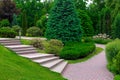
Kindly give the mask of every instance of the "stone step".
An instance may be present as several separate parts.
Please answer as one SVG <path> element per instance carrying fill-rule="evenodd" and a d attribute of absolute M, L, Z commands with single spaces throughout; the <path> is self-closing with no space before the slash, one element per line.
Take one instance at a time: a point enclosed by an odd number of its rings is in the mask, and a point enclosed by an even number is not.
<path fill-rule="evenodd" d="M 33 61 L 41 64 L 44 63 L 48 62 L 59 59 L 59 57 L 50 57 L 48 58 L 44 58 L 33 60 Z"/>
<path fill-rule="evenodd" d="M 26 51 L 33 50 L 37 50 L 35 48 L 31 47 L 28 47 L 24 48 L 19 48 L 11 49 L 16 52 L 19 51 Z"/>
<path fill-rule="evenodd" d="M 30 50 L 28 51 L 16 51 L 16 53 L 23 54 L 29 54 L 34 53 L 32 54 L 39 52 L 36 50 Z"/>
<path fill-rule="evenodd" d="M 0 40 L 18 40 L 20 39 L 10 38 L 0 38 Z"/>
<path fill-rule="evenodd" d="M 0 43 L 22 43 L 19 41 L 0 41 Z"/>
<path fill-rule="evenodd" d="M 62 60 L 64 59 L 57 59 L 59 60 L 55 60 L 41 64 L 41 65 L 45 67 L 50 68 L 54 67 L 64 61 Z"/>
<path fill-rule="evenodd" d="M 1 43 L 1 44 L 6 46 L 15 45 L 20 45 L 21 43 L 20 42 L 16 43 L 15 42 L 13 43 Z"/>
<path fill-rule="evenodd" d="M 33 46 L 27 45 L 13 45 L 9 46 L 4 46 L 11 49 L 16 49 L 25 48 L 29 48 L 27 47 L 32 48 L 33 48 Z"/>
<path fill-rule="evenodd" d="M 62 73 L 66 66 L 67 66 L 68 62 L 63 62 L 58 65 L 50 69 L 53 71 L 60 73 Z"/>
<path fill-rule="evenodd" d="M 35 60 L 33 59 L 40 59 L 44 58 L 53 57 L 55 55 L 51 54 L 44 54 L 36 53 L 34 54 L 20 54 L 20 56 L 21 56 Z"/>
<path fill-rule="evenodd" d="M 27 45 L 21 45 L 21 44 L 20 40 L 12 38 L 0 38 L 0 43 L 4 45 L 6 47 L 11 49 L 20 55 L 20 56 L 25 57 L 31 59 L 32 59 L 32 61 L 42 64 L 40 65 L 48 68 L 52 70 L 53 71 L 60 73 L 62 73 L 62 72 L 65 68 L 67 66 L 68 62 L 64 62 L 64 60 L 63 59 L 59 59 L 59 57 L 54 57 L 54 54 L 46 54 L 38 53 L 38 52 L 33 46 Z"/>
<path fill-rule="evenodd" d="M 20 42 L 20 40 L 16 39 L 0 39 L 0 42 Z"/>

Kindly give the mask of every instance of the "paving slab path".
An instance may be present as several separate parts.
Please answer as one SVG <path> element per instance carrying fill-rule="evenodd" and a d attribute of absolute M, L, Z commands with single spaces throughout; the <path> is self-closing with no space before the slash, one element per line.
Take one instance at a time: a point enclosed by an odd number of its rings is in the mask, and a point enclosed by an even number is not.
<path fill-rule="evenodd" d="M 105 51 L 104 49 L 101 53 L 95 56 L 87 61 L 81 63 L 73 64 L 69 64 L 65 70 L 64 71 L 62 75 L 69 80 L 113 80 L 113 74 L 107 70 L 109 69 L 106 68 L 107 63 L 105 55 Z M 101 47 L 101 48 L 105 49 L 105 46 L 104 45 L 96 44 L 97 47 Z"/>

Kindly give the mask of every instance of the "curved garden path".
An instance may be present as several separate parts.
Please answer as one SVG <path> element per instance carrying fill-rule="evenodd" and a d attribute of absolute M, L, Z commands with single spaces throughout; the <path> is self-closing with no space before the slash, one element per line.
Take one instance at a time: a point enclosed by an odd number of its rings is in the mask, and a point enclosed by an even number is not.
<path fill-rule="evenodd" d="M 107 63 L 105 56 L 105 50 L 103 51 L 99 54 L 95 56 L 87 61 L 81 63 L 73 64 L 69 64 L 68 66 L 63 73 L 63 76 L 69 80 L 113 80 L 113 76 L 112 73 L 109 72 L 106 67 Z M 98 45 L 98 44 L 95 46 L 103 48 L 104 50 L 105 48 L 105 46 L 103 45 Z"/>

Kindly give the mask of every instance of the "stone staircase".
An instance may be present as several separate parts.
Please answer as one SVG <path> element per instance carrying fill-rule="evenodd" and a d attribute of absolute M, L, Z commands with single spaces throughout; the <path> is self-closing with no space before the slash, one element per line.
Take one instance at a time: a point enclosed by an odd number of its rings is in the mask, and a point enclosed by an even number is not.
<path fill-rule="evenodd" d="M 9 38 L 0 38 L 0 44 L 1 44 L 15 52 L 20 56 L 25 57 L 30 59 L 34 62 L 38 63 L 42 66 L 46 67 L 55 72 L 62 73 L 66 66 L 67 66 L 68 62 L 63 60 L 63 59 L 58 58 L 60 57 L 54 56 L 54 54 L 50 54 L 38 53 L 38 51 L 33 46 L 27 45 L 22 45 L 20 41 L 21 40 Z"/>

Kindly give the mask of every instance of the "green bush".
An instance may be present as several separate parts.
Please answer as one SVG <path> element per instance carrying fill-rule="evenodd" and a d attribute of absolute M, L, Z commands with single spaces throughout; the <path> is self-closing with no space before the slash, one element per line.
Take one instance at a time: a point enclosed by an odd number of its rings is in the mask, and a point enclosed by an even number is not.
<path fill-rule="evenodd" d="M 120 80 L 120 75 L 115 75 L 114 80 Z"/>
<path fill-rule="evenodd" d="M 120 52 L 116 55 L 115 60 L 115 62 L 114 63 L 116 67 L 116 69 L 120 75 Z"/>
<path fill-rule="evenodd" d="M 95 44 L 92 42 L 85 43 L 79 42 L 70 42 L 66 43 L 66 44 L 62 50 L 60 54 L 60 57 L 68 60 L 72 60 L 82 58 L 88 55 L 94 51 L 95 49 Z"/>
<path fill-rule="evenodd" d="M 44 49 L 43 41 L 39 39 L 34 39 L 36 40 L 32 40 L 31 45 L 33 45 L 33 46 L 42 50 Z"/>
<path fill-rule="evenodd" d="M 43 35 L 42 30 L 41 32 L 40 28 L 36 27 L 29 27 L 31 28 L 27 29 L 27 33 L 26 36 L 33 37 L 38 37 Z"/>
<path fill-rule="evenodd" d="M 83 37 L 82 40 L 82 42 L 93 42 L 93 41 L 92 37 Z"/>
<path fill-rule="evenodd" d="M 11 29 L 12 28 L 7 27 L 4 27 L 0 28 L 0 37 L 11 38 L 15 38 L 16 36 L 16 32 Z"/>
<path fill-rule="evenodd" d="M 4 20 L 0 21 L 0 27 L 5 27 L 10 26 L 10 24 L 8 20 L 6 19 L 2 19 Z"/>
<path fill-rule="evenodd" d="M 46 50 L 45 50 L 47 53 L 59 55 L 59 54 L 63 47 L 63 44 L 60 40 L 52 39 L 49 41 L 48 40 L 49 45 L 47 47 L 46 45 Z"/>
<path fill-rule="evenodd" d="M 12 26 L 12 28 L 17 34 L 18 36 L 19 34 L 20 29 L 21 30 L 20 26 L 16 25 L 14 26 Z"/>
<path fill-rule="evenodd" d="M 111 40 L 113 39 L 107 39 L 97 38 L 92 40 L 95 41 L 93 42 L 100 44 L 106 44 L 113 41 Z"/>
<path fill-rule="evenodd" d="M 114 34 L 112 34 L 113 38 L 120 38 L 120 30 L 119 32 L 120 28 L 120 12 L 118 15 L 117 13 L 117 17 L 116 15 L 114 22 L 113 23 L 112 31 L 113 29 L 112 33 Z"/>
<path fill-rule="evenodd" d="M 113 58 L 117 55 L 120 50 L 120 40 L 118 39 L 114 40 L 116 41 L 111 42 L 106 45 L 106 55 L 108 63 L 112 63 L 111 64 L 113 63 Z"/>

